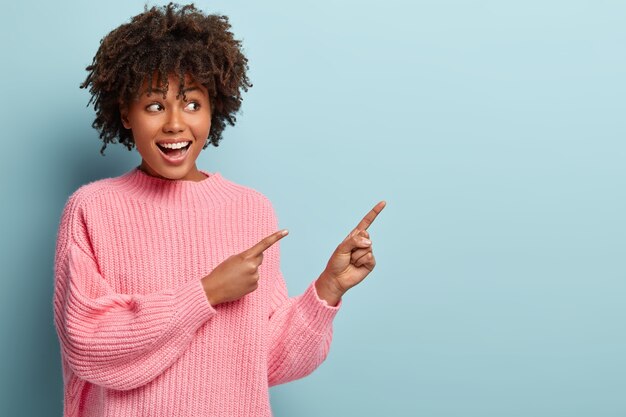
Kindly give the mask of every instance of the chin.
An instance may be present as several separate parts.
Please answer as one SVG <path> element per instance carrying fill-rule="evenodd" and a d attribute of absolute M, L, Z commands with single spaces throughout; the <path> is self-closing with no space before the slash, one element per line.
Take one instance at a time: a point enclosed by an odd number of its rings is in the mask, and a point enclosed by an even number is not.
<path fill-rule="evenodd" d="M 193 164 L 191 165 L 185 164 L 181 166 L 174 166 L 152 165 L 144 163 L 141 165 L 141 169 L 149 175 L 165 179 L 174 180 L 178 180 L 183 179 L 187 177 L 192 173 L 193 169 Z"/>

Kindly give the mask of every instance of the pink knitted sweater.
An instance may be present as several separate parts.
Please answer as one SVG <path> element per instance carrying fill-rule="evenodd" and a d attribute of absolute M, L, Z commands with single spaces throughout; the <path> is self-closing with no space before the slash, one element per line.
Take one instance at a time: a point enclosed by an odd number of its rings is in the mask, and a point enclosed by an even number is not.
<path fill-rule="evenodd" d="M 158 179 L 135 168 L 120 177 L 103 179 L 82 186 L 69 198 L 60 221 L 55 261 L 54 317 L 61 348 L 64 385 L 64 416 L 140 417 L 271 416 L 268 387 L 306 376 L 322 363 L 328 352 L 332 336 L 332 321 L 340 306 L 330 306 L 318 297 L 313 282 L 301 296 L 290 298 L 280 271 L 278 243 L 265 252 L 258 289 L 236 301 L 210 306 L 200 280 L 228 256 L 244 251 L 279 228 L 270 202 L 260 193 L 227 180 L 218 173 L 202 172 L 209 177 L 199 182 Z"/>

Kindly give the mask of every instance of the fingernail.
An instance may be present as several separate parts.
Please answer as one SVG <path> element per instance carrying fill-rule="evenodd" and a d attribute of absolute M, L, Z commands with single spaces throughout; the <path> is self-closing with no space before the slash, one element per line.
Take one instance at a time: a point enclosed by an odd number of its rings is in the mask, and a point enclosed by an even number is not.
<path fill-rule="evenodd" d="M 284 236 L 288 234 L 288 230 L 286 229 L 285 229 L 281 231 L 281 236 Z"/>
<path fill-rule="evenodd" d="M 363 241 L 364 244 L 368 245 L 372 244 L 371 240 L 364 238 Z"/>

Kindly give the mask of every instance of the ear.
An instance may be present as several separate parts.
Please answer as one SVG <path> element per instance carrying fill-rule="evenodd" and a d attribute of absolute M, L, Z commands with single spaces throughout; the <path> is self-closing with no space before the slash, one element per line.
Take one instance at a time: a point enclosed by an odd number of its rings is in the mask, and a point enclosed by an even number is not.
<path fill-rule="evenodd" d="M 122 123 L 125 129 L 131 129 L 130 123 L 128 117 L 128 108 L 125 104 L 120 104 L 119 109 Z"/>

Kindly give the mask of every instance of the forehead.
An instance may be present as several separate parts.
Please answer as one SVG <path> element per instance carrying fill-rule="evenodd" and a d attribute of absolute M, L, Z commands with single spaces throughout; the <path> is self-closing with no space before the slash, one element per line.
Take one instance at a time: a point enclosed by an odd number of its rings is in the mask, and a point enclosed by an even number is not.
<path fill-rule="evenodd" d="M 159 80 L 158 75 L 154 72 L 150 81 L 147 76 L 143 81 L 140 87 L 139 92 L 140 95 L 147 94 L 151 91 L 154 93 L 160 93 L 165 94 L 171 91 L 176 94 L 179 94 L 180 83 L 179 74 L 169 74 L 167 80 L 167 88 L 165 85 L 165 80 Z M 182 91 L 183 93 L 191 91 L 200 91 L 206 94 L 206 88 L 202 85 L 196 82 L 196 80 L 189 74 L 185 74 L 182 87 Z"/>

